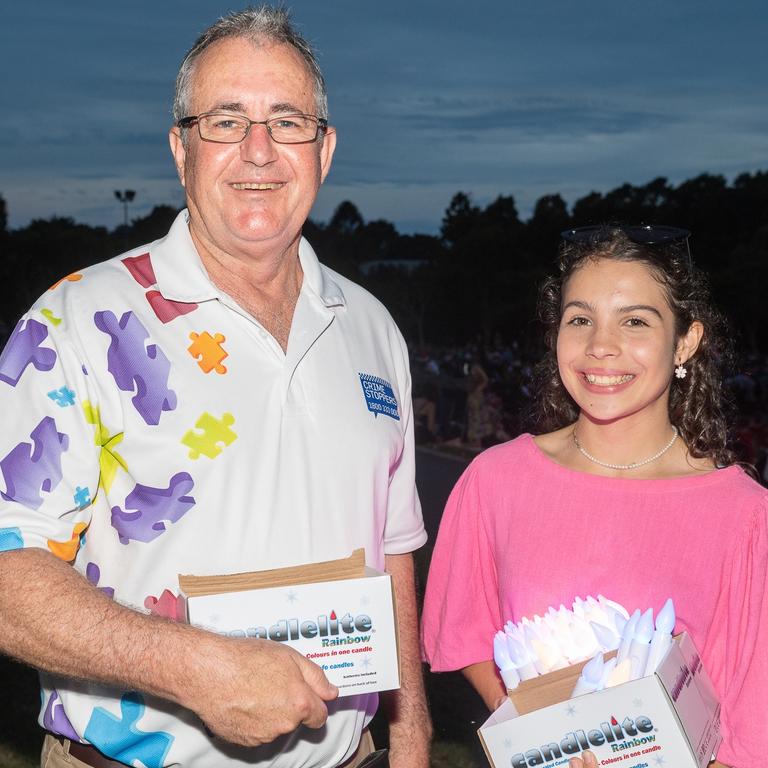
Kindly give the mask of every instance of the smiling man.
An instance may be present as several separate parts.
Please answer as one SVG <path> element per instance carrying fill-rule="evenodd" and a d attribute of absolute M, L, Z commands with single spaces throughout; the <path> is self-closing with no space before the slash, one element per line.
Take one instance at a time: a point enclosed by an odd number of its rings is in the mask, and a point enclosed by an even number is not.
<path fill-rule="evenodd" d="M 20 322 L 0 360 L 0 404 L 6 417 L 0 445 L 0 650 L 40 668 L 42 681 L 43 766 L 193 766 L 197 768 L 358 766 L 374 748 L 366 728 L 378 705 L 375 694 L 341 698 L 317 666 L 279 642 L 224 637 L 184 625 L 177 576 L 258 570 L 343 557 L 363 546 L 368 564 L 391 572 L 399 615 L 402 689 L 389 695 L 391 765 L 427 767 L 430 734 L 417 642 L 412 552 L 426 541 L 415 485 L 409 371 L 405 344 L 386 310 L 361 288 L 322 266 L 300 232 L 331 163 L 337 135 L 328 124 L 324 81 L 310 48 L 290 25 L 286 12 L 265 7 L 231 14 L 207 29 L 187 55 L 179 72 L 170 145 L 188 202 L 166 237 L 66 279 L 49 290 Z"/>

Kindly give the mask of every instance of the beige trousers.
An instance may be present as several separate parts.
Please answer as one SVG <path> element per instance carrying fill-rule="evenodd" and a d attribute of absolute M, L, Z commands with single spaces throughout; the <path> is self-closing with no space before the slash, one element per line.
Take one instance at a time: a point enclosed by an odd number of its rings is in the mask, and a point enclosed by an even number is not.
<path fill-rule="evenodd" d="M 63 745 L 53 737 L 47 734 L 43 744 L 40 763 L 41 768 L 91 768 L 88 764 L 68 754 L 68 741 Z M 370 754 L 376 750 L 369 730 L 365 729 L 362 734 L 358 750 L 349 760 L 342 764 L 339 768 L 355 768 Z"/>

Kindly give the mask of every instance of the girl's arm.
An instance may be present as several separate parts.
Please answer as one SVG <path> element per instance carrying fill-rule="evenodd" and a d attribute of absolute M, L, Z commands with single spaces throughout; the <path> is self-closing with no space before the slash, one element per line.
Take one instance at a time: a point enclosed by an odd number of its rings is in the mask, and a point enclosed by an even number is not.
<path fill-rule="evenodd" d="M 503 702 L 506 697 L 506 690 L 496 671 L 496 666 L 493 660 L 489 660 L 470 665 L 460 670 L 479 694 L 490 711 L 495 711 Z"/>

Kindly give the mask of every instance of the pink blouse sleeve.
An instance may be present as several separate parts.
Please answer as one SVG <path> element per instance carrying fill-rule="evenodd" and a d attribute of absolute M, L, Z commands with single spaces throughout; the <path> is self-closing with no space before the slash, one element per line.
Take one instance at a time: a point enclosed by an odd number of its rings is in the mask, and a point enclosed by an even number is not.
<path fill-rule="evenodd" d="M 702 659 L 720 696 L 723 742 L 718 753 L 718 760 L 731 768 L 751 768 L 765 764 L 765 736 L 768 731 L 768 502 L 763 501 L 752 517 L 730 562 L 721 576 L 720 595 Z"/>
<path fill-rule="evenodd" d="M 489 496 L 490 473 L 482 471 L 482 461 L 476 460 L 464 473 L 452 491 L 443 515 L 431 562 L 425 597 L 422 626 L 424 656 L 434 671 L 450 671 L 493 658 L 493 636 L 501 625 L 495 556 L 484 508 Z"/>

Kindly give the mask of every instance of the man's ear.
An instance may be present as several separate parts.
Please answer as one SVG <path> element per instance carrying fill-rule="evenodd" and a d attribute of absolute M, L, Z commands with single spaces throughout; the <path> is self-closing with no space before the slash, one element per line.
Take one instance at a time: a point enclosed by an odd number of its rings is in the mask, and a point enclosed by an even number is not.
<path fill-rule="evenodd" d="M 675 364 L 683 364 L 694 355 L 700 344 L 704 334 L 704 329 L 703 324 L 697 320 L 692 323 L 687 332 L 680 337 L 677 344 L 675 356 Z"/>
<path fill-rule="evenodd" d="M 325 134 L 320 151 L 321 169 L 321 183 L 324 181 L 330 169 L 336 145 L 336 128 L 329 127 Z"/>
<path fill-rule="evenodd" d="M 181 135 L 181 129 L 175 126 L 168 133 L 170 147 L 174 160 L 181 185 L 185 187 L 185 172 L 186 150 Z"/>

